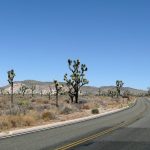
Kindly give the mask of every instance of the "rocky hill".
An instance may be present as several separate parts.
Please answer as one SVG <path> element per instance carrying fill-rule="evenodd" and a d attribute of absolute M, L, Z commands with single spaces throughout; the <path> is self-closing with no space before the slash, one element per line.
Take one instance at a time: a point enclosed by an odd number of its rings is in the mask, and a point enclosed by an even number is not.
<path fill-rule="evenodd" d="M 49 89 L 50 86 L 53 92 L 55 91 L 54 84 L 51 82 L 44 82 L 33 80 L 25 80 L 23 81 L 18 81 L 14 82 L 14 93 L 18 93 L 21 86 L 22 85 L 24 85 L 30 88 L 33 85 L 37 86 L 36 87 L 35 93 L 40 93 L 42 89 L 44 95 L 45 94 L 48 93 Z M 115 90 L 115 86 L 104 86 L 97 88 L 99 87 L 89 86 L 85 86 L 81 88 L 81 92 L 84 94 L 87 93 L 94 94 L 98 94 L 100 89 L 101 93 L 107 93 L 109 89 L 110 90 Z M 122 89 L 122 93 L 123 92 L 127 90 L 131 93 L 135 95 L 141 94 L 145 94 L 147 91 L 136 89 L 128 87 L 123 87 Z M 7 92 L 10 92 L 10 86 L 8 85 L 2 88 Z M 68 87 L 64 86 L 63 90 L 65 91 L 68 89 L 66 88 Z M 27 92 L 29 93 L 31 92 L 29 88 Z M 66 84 L 62 82 L 60 83 L 64 85 Z"/>
<path fill-rule="evenodd" d="M 88 93 L 99 94 L 99 89 L 100 91 L 100 93 L 106 93 L 110 90 L 116 90 L 116 87 L 114 86 L 104 86 L 97 88 L 99 87 L 86 86 L 82 88 L 82 92 L 84 93 Z M 141 90 L 140 89 L 136 89 L 128 87 L 123 87 L 122 89 L 122 93 L 126 91 L 128 91 L 132 94 L 134 95 L 145 94 L 147 93 L 147 91 Z"/>

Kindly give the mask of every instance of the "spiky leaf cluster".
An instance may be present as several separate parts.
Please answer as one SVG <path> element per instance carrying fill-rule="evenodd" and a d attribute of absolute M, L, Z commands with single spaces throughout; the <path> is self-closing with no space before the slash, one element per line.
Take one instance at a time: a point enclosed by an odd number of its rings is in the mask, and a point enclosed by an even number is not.
<path fill-rule="evenodd" d="M 24 95 L 26 91 L 28 88 L 27 86 L 23 85 L 21 85 L 20 90 L 23 95 Z"/>
<path fill-rule="evenodd" d="M 108 90 L 108 95 L 112 97 L 116 96 L 116 91 L 112 90 Z"/>
<path fill-rule="evenodd" d="M 123 81 L 119 80 L 117 80 L 116 83 L 116 87 L 118 94 L 119 95 L 120 95 L 120 91 L 124 84 Z"/>
<path fill-rule="evenodd" d="M 36 87 L 35 85 L 32 85 L 31 88 L 32 91 L 35 91 Z"/>
<path fill-rule="evenodd" d="M 13 80 L 15 76 L 15 73 L 13 69 L 7 72 L 8 74 L 8 81 L 11 86 L 13 84 Z"/>
<path fill-rule="evenodd" d="M 56 80 L 54 80 L 55 90 L 56 88 L 56 93 L 58 93 L 62 90 L 63 86 Z"/>

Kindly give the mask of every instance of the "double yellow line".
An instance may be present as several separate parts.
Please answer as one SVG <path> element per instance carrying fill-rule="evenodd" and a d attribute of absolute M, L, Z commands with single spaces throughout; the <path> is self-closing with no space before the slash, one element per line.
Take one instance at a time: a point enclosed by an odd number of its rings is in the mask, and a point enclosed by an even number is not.
<path fill-rule="evenodd" d="M 66 145 L 56 149 L 54 150 L 66 150 L 70 148 L 74 147 L 85 142 L 89 141 L 98 137 L 100 137 L 107 134 L 112 132 L 122 127 L 128 126 L 130 124 L 136 121 L 136 120 L 141 118 L 143 114 L 147 109 L 147 107 L 143 110 L 145 111 L 143 111 L 135 117 L 130 120 L 126 122 L 121 123 L 116 126 L 103 131 L 98 133 L 85 138 L 79 140 Z"/>
<path fill-rule="evenodd" d="M 86 138 L 84 138 L 75 142 L 73 142 L 64 146 L 61 147 L 55 150 L 66 150 L 73 147 L 88 141 L 96 138 L 111 132 L 121 127 L 122 125 L 122 123 L 117 126 L 103 131 L 99 133 L 93 135 Z"/>

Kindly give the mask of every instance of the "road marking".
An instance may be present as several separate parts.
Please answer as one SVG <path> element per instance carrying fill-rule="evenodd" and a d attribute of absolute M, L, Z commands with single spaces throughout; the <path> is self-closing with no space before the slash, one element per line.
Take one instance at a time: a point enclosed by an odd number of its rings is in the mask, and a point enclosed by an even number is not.
<path fill-rule="evenodd" d="M 57 149 L 55 150 L 66 150 L 67 149 L 75 146 L 88 141 L 96 138 L 111 132 L 119 128 L 121 128 L 124 123 L 123 123 L 119 124 L 119 125 L 112 128 L 110 128 L 101 132 L 96 134 L 83 139 L 77 141 L 64 146 Z"/>
<path fill-rule="evenodd" d="M 133 118 L 126 122 L 120 123 L 120 124 L 116 126 L 100 132 L 96 134 L 90 136 L 79 140 L 63 146 L 59 148 L 55 149 L 56 150 L 66 150 L 70 148 L 74 147 L 78 145 L 86 142 L 96 138 L 99 137 L 100 137 L 107 134 L 112 132 L 123 127 L 127 126 L 132 123 L 136 121 L 136 120 L 141 118 L 144 113 L 148 108 L 146 104 L 146 108 L 143 110 L 145 111 L 143 111 Z"/>

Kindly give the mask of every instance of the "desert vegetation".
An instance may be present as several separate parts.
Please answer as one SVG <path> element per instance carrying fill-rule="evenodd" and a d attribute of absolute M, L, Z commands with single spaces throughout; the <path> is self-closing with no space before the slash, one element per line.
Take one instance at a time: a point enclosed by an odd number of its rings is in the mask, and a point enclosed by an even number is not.
<path fill-rule="evenodd" d="M 62 83 L 55 80 L 51 83 L 47 83 L 47 87 L 41 86 L 38 83 L 29 81 L 25 84 L 25 83 L 14 83 L 15 73 L 13 69 L 8 72 L 8 81 L 10 86 L 6 87 L 11 89 L 9 90 L 1 86 L 0 101 L 0 131 L 13 129 L 25 127 L 30 126 L 39 125 L 48 123 L 55 122 L 87 116 L 94 114 L 102 113 L 102 112 L 127 106 L 134 102 L 135 96 L 131 95 L 130 91 L 122 91 L 123 82 L 117 79 L 115 88 L 110 90 L 104 91 L 98 88 L 93 93 L 83 89 L 84 85 L 86 85 L 90 82 L 86 79 L 86 73 L 88 69 L 85 64 L 81 64 L 80 60 L 72 60 L 68 59 L 68 65 L 70 73 L 68 78 L 68 74 L 64 75 L 64 82 Z"/>

